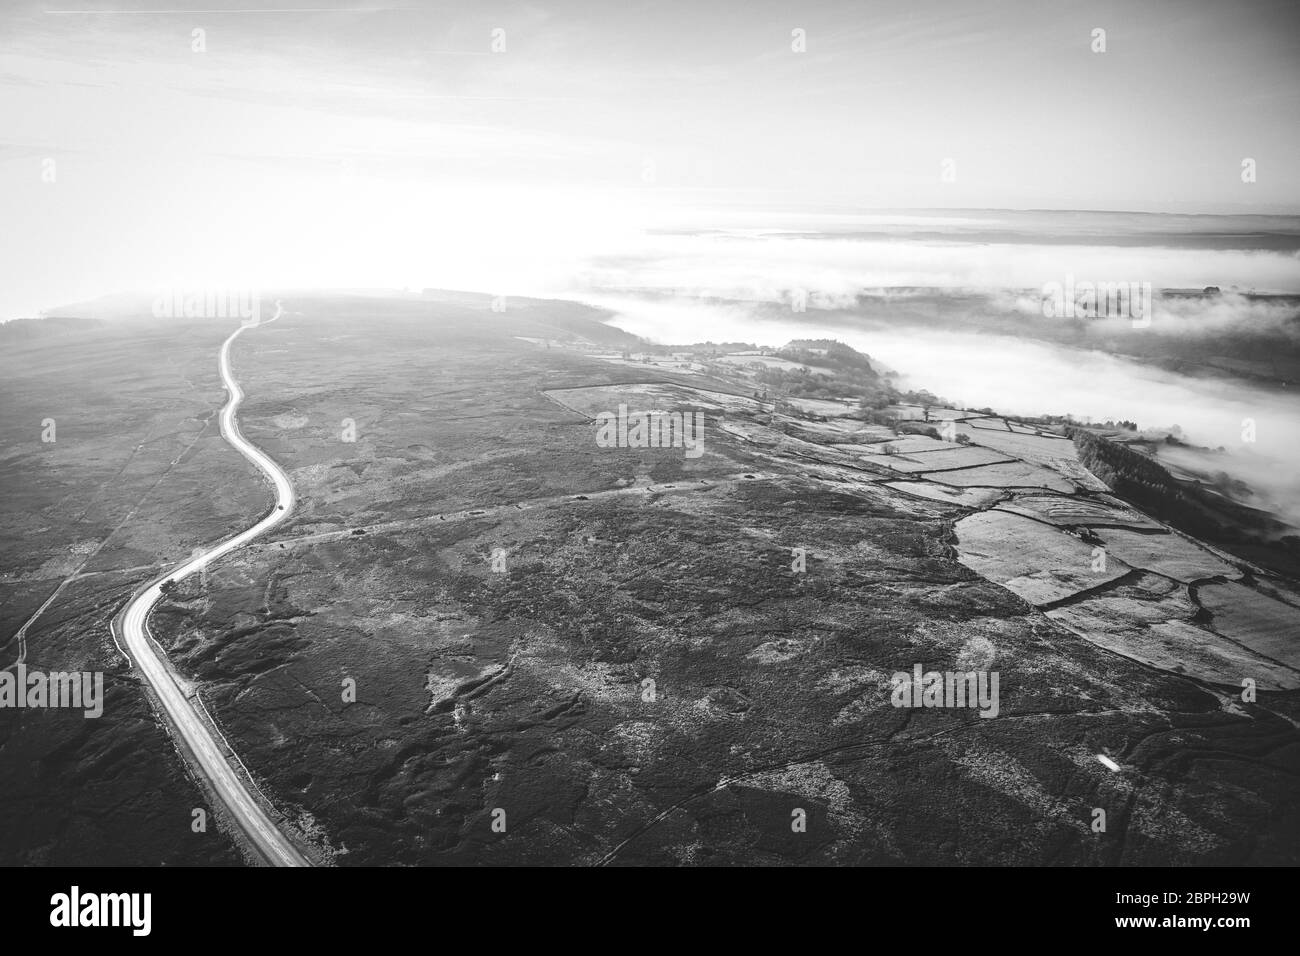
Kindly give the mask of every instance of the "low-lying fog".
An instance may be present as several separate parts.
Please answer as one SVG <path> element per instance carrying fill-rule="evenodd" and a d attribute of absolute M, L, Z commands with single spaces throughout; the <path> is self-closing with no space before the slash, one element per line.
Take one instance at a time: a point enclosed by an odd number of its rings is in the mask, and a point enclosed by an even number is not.
<path fill-rule="evenodd" d="M 660 343 L 743 342 L 779 346 L 794 338 L 836 337 L 898 373 L 900 387 L 924 389 L 966 408 L 988 407 L 1011 415 L 1066 414 L 1095 421 L 1132 420 L 1145 430 L 1178 426 L 1187 441 L 1225 452 L 1199 456 L 1183 454 L 1176 464 L 1210 473 L 1223 472 L 1252 486 L 1257 504 L 1300 523 L 1300 396 L 1235 379 L 1191 377 L 1124 357 L 999 334 L 918 326 L 845 311 L 855 293 L 867 288 L 954 285 L 966 296 L 973 289 L 1008 300 L 1010 309 L 1025 312 L 1023 289 L 1069 274 L 1098 281 L 1152 281 L 1156 288 L 1215 285 L 1290 291 L 1300 288 L 1300 267 L 1294 251 L 1053 246 L 1025 247 L 1028 254 L 957 242 L 898 242 L 869 268 L 862 265 L 875 243 L 776 239 L 749 236 L 665 243 L 657 254 L 627 257 L 592 268 L 571 296 L 615 312 L 612 324 Z M 1290 319 L 1289 309 L 1226 294 L 1222 299 L 1178 303 L 1151 331 L 1161 335 L 1195 335 L 1208 329 L 1276 327 Z M 808 311 L 778 319 L 770 303 L 788 302 L 792 287 L 808 292 Z M 857 244 L 856 261 L 846 247 Z"/>
<path fill-rule="evenodd" d="M 1010 415 L 1068 414 L 1097 422 L 1131 420 L 1145 430 L 1178 426 L 1188 442 L 1226 451 L 1201 459 L 1201 469 L 1211 473 L 1221 471 L 1247 483 L 1262 497 L 1258 503 L 1300 524 L 1300 398 L 1235 380 L 1192 378 L 1111 355 L 1001 336 L 875 324 L 856 328 L 804 314 L 799 322 L 781 322 L 762 315 L 752 304 L 681 301 L 650 302 L 630 297 L 594 295 L 585 300 L 616 312 L 613 325 L 661 343 L 747 342 L 778 347 L 795 338 L 836 337 L 898 373 L 900 387 L 926 390 L 966 408 L 988 407 Z M 1254 420 L 1254 442 L 1243 440 L 1248 420 Z M 1185 455 L 1177 463 L 1193 469 L 1197 464 Z"/>

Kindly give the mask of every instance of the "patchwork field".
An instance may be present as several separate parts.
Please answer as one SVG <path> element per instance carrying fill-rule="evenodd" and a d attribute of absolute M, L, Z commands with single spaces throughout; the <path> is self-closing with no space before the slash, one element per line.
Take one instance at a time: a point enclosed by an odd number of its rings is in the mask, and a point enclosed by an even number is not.
<path fill-rule="evenodd" d="M 1261 593 L 1257 590 L 1235 582 L 1216 582 L 1199 586 L 1195 591 L 1199 603 L 1211 616 L 1210 626 L 1218 633 L 1248 649 L 1263 658 L 1275 661 L 1300 672 L 1300 653 L 1297 648 L 1295 621 L 1296 610 L 1300 605 L 1300 596 L 1293 592 L 1288 595 L 1289 603 Z"/>
<path fill-rule="evenodd" d="M 1076 486 L 1067 479 L 1049 470 L 1027 462 L 1015 460 L 1006 463 L 986 465 L 960 470 L 943 471 L 935 474 L 933 481 L 958 487 L 1036 488 L 1067 494 L 1073 492 Z"/>
<path fill-rule="evenodd" d="M 1102 498 L 1085 498 L 1074 496 L 1020 494 L 1001 505 L 1001 510 L 1023 515 L 1061 527 L 1084 526 L 1093 528 L 1112 527 L 1151 530 L 1161 529 L 1159 523 L 1119 502 Z"/>
<path fill-rule="evenodd" d="M 1103 595 L 1092 596 L 1045 613 L 1088 641 L 1148 665 L 1213 684 L 1240 688 L 1243 677 L 1253 679 L 1262 690 L 1294 690 L 1300 687 L 1300 671 L 1293 656 L 1290 666 L 1268 659 L 1191 621 L 1198 615 L 1199 605 L 1192 601 L 1186 591 L 1166 579 L 1151 575 L 1144 575 Z"/>
<path fill-rule="evenodd" d="M 1152 571 L 1185 583 L 1214 578 L 1231 579 L 1242 577 L 1242 573 L 1227 561 L 1216 556 L 1206 548 L 1196 544 L 1179 534 L 1170 532 L 1160 533 L 1142 532 L 1119 528 L 1105 528 L 1096 530 L 1096 535 L 1108 553 L 1116 556 L 1130 565 Z"/>
<path fill-rule="evenodd" d="M 1093 545 L 1076 536 L 1044 529 L 1033 520 L 991 509 L 962 518 L 955 526 L 961 562 L 984 577 L 1001 584 L 1036 606 L 1050 604 L 1114 581 L 1130 572 L 1131 568 L 1120 560 L 1097 561 Z"/>
<path fill-rule="evenodd" d="M 884 453 L 863 456 L 864 460 L 876 465 L 907 473 L 938 473 L 996 463 L 1005 463 L 1010 460 L 1000 453 L 977 446 L 953 446 L 949 448 L 930 449 L 905 452 L 895 446 L 893 442 L 884 442 L 879 445 Z"/>

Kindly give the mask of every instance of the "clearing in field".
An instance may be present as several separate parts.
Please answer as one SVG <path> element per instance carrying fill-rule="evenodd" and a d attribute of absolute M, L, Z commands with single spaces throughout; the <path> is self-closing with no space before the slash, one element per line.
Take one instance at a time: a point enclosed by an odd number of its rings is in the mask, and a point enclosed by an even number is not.
<path fill-rule="evenodd" d="M 1300 687 L 1300 671 L 1267 659 L 1190 621 L 1196 610 L 1184 587 L 1155 575 L 1145 574 L 1133 582 L 1120 585 L 1108 592 L 1045 612 L 1049 617 L 1094 644 L 1147 665 L 1219 685 L 1240 687 L 1243 676 L 1253 678 L 1261 690 L 1282 690 Z"/>
<path fill-rule="evenodd" d="M 1144 528 L 1158 531 L 1160 525 L 1146 516 L 1126 507 L 1121 507 L 1102 501 L 1073 496 L 1045 495 L 1019 495 L 1000 506 L 1002 510 L 1020 514 L 1060 526 L 1111 527 Z"/>
<path fill-rule="evenodd" d="M 998 450 L 1012 456 L 1041 463 L 1062 458 L 1077 460 L 1077 452 L 1072 441 L 1062 438 L 1020 433 L 985 426 L 983 422 L 960 422 L 955 425 L 958 434 L 966 434 L 974 443 Z"/>
<path fill-rule="evenodd" d="M 697 409 L 718 413 L 733 412 L 750 415 L 760 410 L 760 403 L 750 398 L 718 391 L 664 382 L 616 384 L 545 389 L 542 393 L 554 401 L 589 418 L 594 418 L 601 413 L 614 411 L 623 403 L 632 411 Z"/>
<path fill-rule="evenodd" d="M 962 469 L 991 464 L 1011 463 L 1010 459 L 996 452 L 972 446 L 955 446 L 950 450 L 940 449 L 907 453 L 899 451 L 890 454 L 886 449 L 897 448 L 893 442 L 886 442 L 876 445 L 877 453 L 862 456 L 862 460 L 872 464 L 909 474 L 922 473 L 939 473 L 954 469 Z"/>
<path fill-rule="evenodd" d="M 1098 532 L 1106 550 L 1132 566 L 1155 572 L 1185 583 L 1217 577 L 1232 579 L 1241 578 L 1241 573 L 1233 566 L 1177 533 L 1148 533 L 1118 528 L 1108 528 Z"/>
<path fill-rule="evenodd" d="M 1113 557 L 1099 563 L 1092 544 L 1027 518 L 998 511 L 990 511 L 967 516 L 955 524 L 959 561 L 984 577 L 1002 585 L 1031 603 L 1041 606 L 1071 597 L 1120 578 L 1131 570 L 1127 564 Z"/>
<path fill-rule="evenodd" d="M 932 500 L 950 503 L 972 508 L 984 508 L 996 502 L 1004 493 L 996 489 L 982 488 L 959 489 L 926 481 L 890 481 L 883 483 L 888 487 Z"/>
<path fill-rule="evenodd" d="M 931 480 L 960 487 L 1036 488 L 1070 494 L 1075 491 L 1075 486 L 1062 476 L 1046 468 L 1020 461 L 1003 462 L 962 470 L 936 472 Z"/>
<path fill-rule="evenodd" d="M 1201 605 L 1213 616 L 1209 626 L 1216 632 L 1247 647 L 1253 652 L 1300 671 L 1300 610 L 1239 583 L 1229 582 L 1204 585 L 1197 588 L 1196 593 Z"/>

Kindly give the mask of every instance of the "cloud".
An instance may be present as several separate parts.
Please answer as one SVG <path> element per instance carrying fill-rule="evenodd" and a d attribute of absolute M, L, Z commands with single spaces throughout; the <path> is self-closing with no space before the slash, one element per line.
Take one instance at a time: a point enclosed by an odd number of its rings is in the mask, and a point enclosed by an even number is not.
<path fill-rule="evenodd" d="M 1300 256 L 1293 252 L 1255 250 L 1012 243 L 1001 244 L 923 239 L 848 239 L 802 236 L 764 236 L 745 232 L 734 234 L 681 234 L 648 236 L 640 249 L 600 258 L 582 279 L 590 289 L 654 290 L 739 299 L 787 302 L 789 290 L 798 288 L 839 301 L 864 289 L 915 288 L 966 290 L 1040 290 L 1050 282 L 1064 282 L 1067 277 L 1095 282 L 1149 282 L 1155 288 L 1202 288 L 1208 285 L 1300 294 Z"/>

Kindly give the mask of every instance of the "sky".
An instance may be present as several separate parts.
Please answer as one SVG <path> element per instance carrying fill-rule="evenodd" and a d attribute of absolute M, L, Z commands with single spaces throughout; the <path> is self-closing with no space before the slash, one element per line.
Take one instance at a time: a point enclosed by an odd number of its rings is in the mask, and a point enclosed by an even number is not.
<path fill-rule="evenodd" d="M 490 292 L 538 288 L 665 227 L 841 218 L 880 209 L 1026 209 L 1258 214 L 1300 214 L 1300 6 L 1289 2 L 1055 2 L 1051 0 L 848 2 L 380 3 L 327 0 L 45 0 L 7 0 L 0 19 L 0 320 L 96 295 L 166 286 L 449 286 Z M 1254 182 L 1242 181 L 1246 159 L 1253 160 Z"/>

